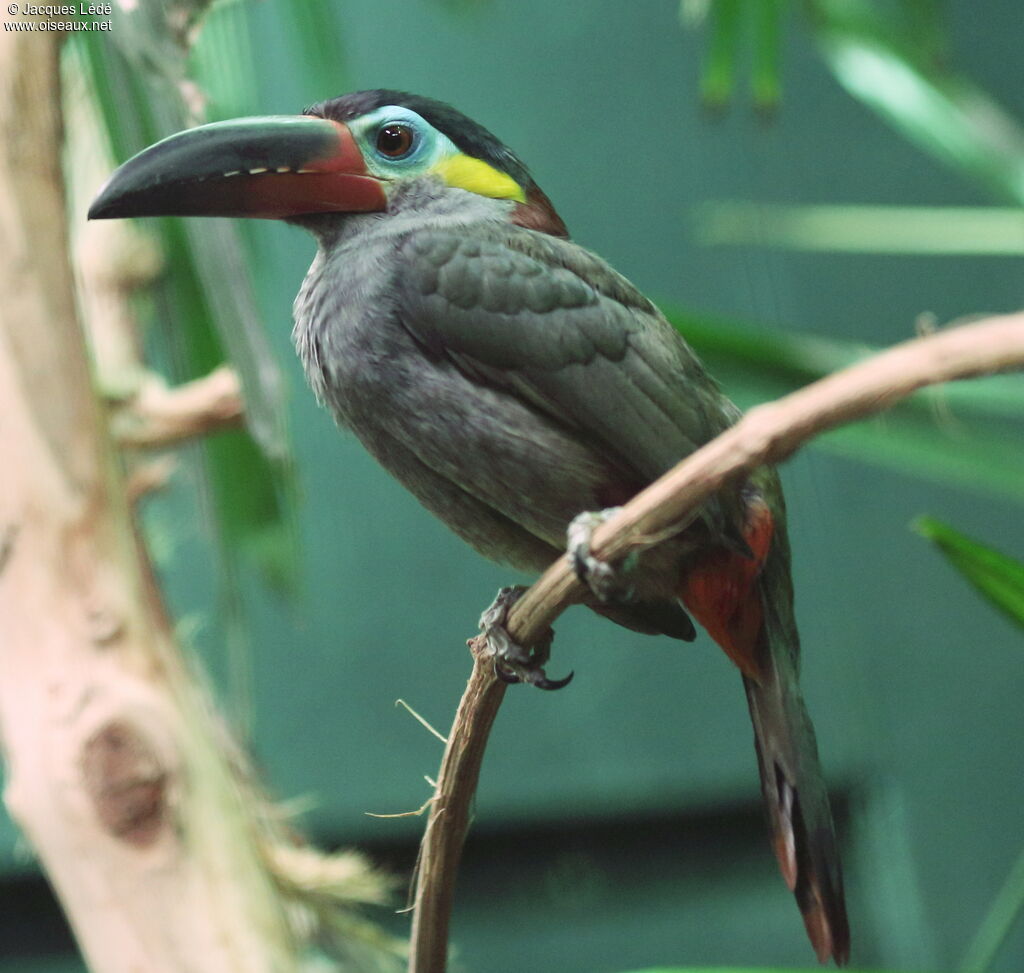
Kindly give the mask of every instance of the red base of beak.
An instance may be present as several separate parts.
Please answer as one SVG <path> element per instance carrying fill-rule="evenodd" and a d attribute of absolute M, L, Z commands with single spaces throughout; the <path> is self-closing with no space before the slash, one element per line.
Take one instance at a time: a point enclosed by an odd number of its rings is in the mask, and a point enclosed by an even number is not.
<path fill-rule="evenodd" d="M 382 183 L 367 172 L 362 155 L 347 126 L 330 120 L 305 116 L 273 116 L 211 124 L 179 133 L 139 153 L 116 170 L 89 210 L 90 219 L 144 216 L 208 216 L 286 218 L 324 212 L 365 212 L 383 210 L 387 203 Z"/>

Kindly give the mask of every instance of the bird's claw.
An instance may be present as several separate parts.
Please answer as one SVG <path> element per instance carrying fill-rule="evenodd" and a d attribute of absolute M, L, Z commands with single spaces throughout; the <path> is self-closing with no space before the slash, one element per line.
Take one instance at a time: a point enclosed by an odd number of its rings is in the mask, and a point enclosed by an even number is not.
<path fill-rule="evenodd" d="M 622 507 L 612 507 L 599 511 L 589 511 L 579 514 L 571 521 L 567 530 L 567 554 L 578 579 L 587 586 L 601 603 L 629 603 L 633 597 L 633 589 L 623 584 L 620 571 L 590 553 L 592 535 L 597 528 L 620 511 Z"/>
<path fill-rule="evenodd" d="M 509 609 L 522 595 L 526 589 L 520 585 L 500 589 L 495 600 L 481 616 L 479 626 L 493 651 L 495 675 L 504 682 L 511 684 L 522 682 L 546 690 L 557 690 L 568 684 L 574 676 L 573 672 L 561 679 L 549 679 L 543 668 L 549 658 L 553 632 L 549 628 L 539 643 L 529 647 L 524 647 L 512 639 L 505 626 Z"/>
<path fill-rule="evenodd" d="M 494 672 L 499 679 L 507 684 L 526 683 L 542 690 L 558 690 L 569 684 L 574 677 L 574 672 L 570 672 L 567 676 L 560 679 L 550 679 L 544 673 L 543 669 L 527 669 L 521 672 L 515 670 L 506 663 L 501 662 L 496 658 L 494 662 Z"/>

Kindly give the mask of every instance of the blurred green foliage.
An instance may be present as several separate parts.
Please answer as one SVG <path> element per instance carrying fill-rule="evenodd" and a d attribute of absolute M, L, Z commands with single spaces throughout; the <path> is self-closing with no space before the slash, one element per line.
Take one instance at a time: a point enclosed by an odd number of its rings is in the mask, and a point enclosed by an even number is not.
<path fill-rule="evenodd" d="M 222 569 L 221 600 L 226 613 L 237 616 L 235 581 L 243 562 L 256 563 L 272 588 L 288 591 L 296 584 L 295 540 L 289 512 L 294 487 L 280 369 L 268 346 L 265 329 L 253 295 L 247 259 L 236 227 L 224 220 L 199 228 L 191 221 L 147 221 L 162 250 L 166 267 L 148 304 L 153 316 L 145 330 L 146 346 L 155 366 L 177 383 L 204 375 L 229 358 L 240 378 L 246 399 L 247 428 L 204 440 L 195 456 L 206 487 L 210 531 Z M 171 8 L 153 3 L 119 14 L 117 31 L 103 44 L 76 34 L 77 49 L 88 69 L 88 80 L 104 119 L 112 156 L 120 162 L 194 118 L 196 90 L 186 78 L 185 47 L 176 42 L 161 14 Z M 244 77 L 252 60 L 246 47 L 236 45 L 232 59 L 214 61 L 222 70 L 209 72 L 228 93 L 233 79 Z"/>
<path fill-rule="evenodd" d="M 814 440 L 816 447 L 928 478 L 994 494 L 1024 503 L 1024 436 L 1020 435 L 1024 406 L 1024 383 L 1015 377 L 1003 376 L 926 390 L 886 412 L 883 417 L 842 426 Z M 671 323 L 684 335 L 719 378 L 747 405 L 778 397 L 851 364 L 878 350 L 835 339 L 765 328 L 672 308 L 662 308 Z"/>

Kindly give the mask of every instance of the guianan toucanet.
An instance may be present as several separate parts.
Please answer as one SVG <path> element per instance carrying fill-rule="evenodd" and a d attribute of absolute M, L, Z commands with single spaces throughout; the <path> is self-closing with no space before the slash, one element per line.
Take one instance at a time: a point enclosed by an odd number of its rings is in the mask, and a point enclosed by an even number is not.
<path fill-rule="evenodd" d="M 565 551 L 567 528 L 574 523 L 574 560 L 583 576 L 602 566 L 589 557 L 579 515 L 622 504 L 684 457 L 734 423 L 739 415 L 689 347 L 649 300 L 600 258 L 570 240 L 565 225 L 518 157 L 481 126 L 438 101 L 389 90 L 372 90 L 323 101 L 296 117 L 259 117 L 206 125 L 167 137 L 116 170 L 91 207 L 90 218 L 150 216 L 244 216 L 283 219 L 311 230 L 320 247 L 295 302 L 294 340 L 312 387 L 322 402 L 421 503 L 486 557 L 537 573 Z M 708 501 L 683 533 L 647 551 L 628 572 L 628 585 L 591 584 L 590 608 L 631 629 L 691 640 L 694 616 L 739 668 L 748 701 L 774 850 L 820 960 L 847 961 L 849 936 L 838 851 L 813 729 L 798 686 L 799 642 L 794 619 L 784 501 L 775 470 L 761 469 Z M 503 675 L 551 688 L 558 684 L 528 670 L 521 655 L 502 666 Z"/>

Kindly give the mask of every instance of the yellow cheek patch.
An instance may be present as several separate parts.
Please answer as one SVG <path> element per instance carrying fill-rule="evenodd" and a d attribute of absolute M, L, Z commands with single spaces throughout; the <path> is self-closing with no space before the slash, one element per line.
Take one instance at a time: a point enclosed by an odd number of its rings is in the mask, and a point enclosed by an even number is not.
<path fill-rule="evenodd" d="M 462 154 L 456 154 L 442 160 L 432 168 L 448 185 L 492 198 L 511 199 L 526 203 L 525 195 L 521 186 L 507 174 L 501 172 L 482 160 Z"/>

